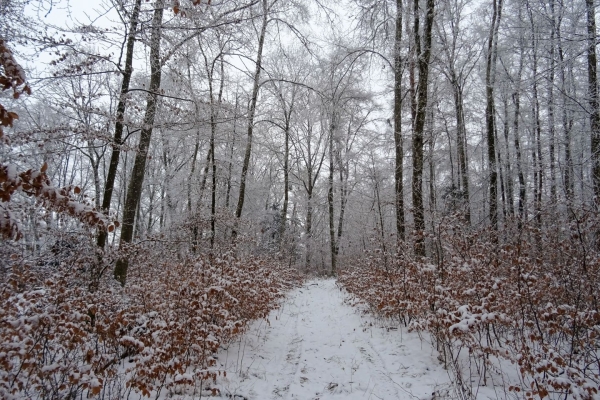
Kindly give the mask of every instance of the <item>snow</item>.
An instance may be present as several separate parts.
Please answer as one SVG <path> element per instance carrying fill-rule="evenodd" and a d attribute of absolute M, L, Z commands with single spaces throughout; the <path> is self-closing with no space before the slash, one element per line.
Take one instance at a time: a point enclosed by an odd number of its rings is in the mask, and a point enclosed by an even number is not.
<path fill-rule="evenodd" d="M 256 321 L 247 333 L 219 354 L 217 368 L 226 371 L 226 377 L 221 376 L 217 382 L 222 395 L 232 398 L 261 399 L 428 399 L 444 397 L 451 389 L 449 373 L 442 368 L 431 345 L 403 327 L 390 327 L 388 322 L 379 321 L 344 303 L 345 292 L 340 290 L 333 279 L 312 281 L 289 293 L 281 307 L 270 314 L 268 320 Z"/>
<path fill-rule="evenodd" d="M 18 176 L 17 172 L 17 168 L 15 164 L 8 164 L 6 168 L 7 168 L 6 172 L 8 181 L 12 181 L 16 180 Z"/>

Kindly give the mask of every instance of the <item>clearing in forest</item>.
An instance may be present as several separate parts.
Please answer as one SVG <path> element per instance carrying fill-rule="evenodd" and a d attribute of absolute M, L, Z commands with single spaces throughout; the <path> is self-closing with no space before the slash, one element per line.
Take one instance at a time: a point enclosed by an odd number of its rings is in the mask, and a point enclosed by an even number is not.
<path fill-rule="evenodd" d="M 450 388 L 448 372 L 442 368 L 431 345 L 420 339 L 416 333 L 407 333 L 405 328 L 390 328 L 344 303 L 345 292 L 340 290 L 333 279 L 311 281 L 289 293 L 279 309 L 272 312 L 267 320 L 257 321 L 246 334 L 218 355 L 218 365 L 227 371 L 227 377 L 221 382 L 222 395 L 237 399 L 356 399 L 430 399 L 444 396 Z"/>

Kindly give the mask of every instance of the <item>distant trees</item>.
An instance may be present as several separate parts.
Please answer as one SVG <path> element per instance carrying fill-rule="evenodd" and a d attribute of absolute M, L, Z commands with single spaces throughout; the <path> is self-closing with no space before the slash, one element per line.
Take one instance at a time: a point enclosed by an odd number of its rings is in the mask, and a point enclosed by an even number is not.
<path fill-rule="evenodd" d="M 591 206 L 597 196 L 597 100 L 595 3 L 585 0 L 570 3 L 455 0 L 447 2 L 390 0 L 383 2 L 356 0 L 351 5 L 358 7 L 351 31 L 341 32 L 332 26 L 328 46 L 320 48 L 305 22 L 311 19 L 329 27 L 329 22 L 305 7 L 282 0 L 249 2 L 230 0 L 218 4 L 182 1 L 172 5 L 132 1 L 107 3 L 108 11 L 121 16 L 118 28 L 108 31 L 93 24 L 78 23 L 64 28 L 65 36 L 31 34 L 28 44 L 57 52 L 41 93 L 52 94 L 47 105 L 38 101 L 36 95 L 18 105 L 28 112 L 20 114 L 18 129 L 45 141 L 44 153 L 35 156 L 48 162 L 50 174 L 81 187 L 97 209 L 124 222 L 121 231 L 97 233 L 97 244 L 108 251 L 107 242 L 135 243 L 136 239 L 162 234 L 179 241 L 182 254 L 218 248 L 235 238 L 241 252 L 251 251 L 250 240 L 263 217 L 275 208 L 281 215 L 277 238 L 281 252 L 295 247 L 293 259 L 307 267 L 333 271 L 352 252 L 370 248 L 375 239 L 388 241 L 387 252 L 400 251 L 427 257 L 433 249 L 428 232 L 449 214 L 459 213 L 468 225 L 490 224 L 500 231 L 515 217 L 522 222 L 534 217 L 543 228 L 542 210 L 553 207 L 559 220 L 569 221 L 575 208 Z M 380 210 L 373 207 L 373 160 L 380 160 L 377 169 Z M 14 35 L 31 19 L 23 18 L 2 28 Z M 159 8 L 166 15 L 154 29 L 149 21 Z M 26 4 L 12 1 L 12 13 L 22 13 Z M 93 87 L 96 94 L 84 94 L 76 85 Z M 365 225 L 381 229 L 386 235 L 358 228 Z M 29 146 L 5 152 L 8 159 Z M 341 18 L 323 7 L 325 18 Z M 44 106 L 56 110 L 51 115 L 39 112 Z M 73 133 L 87 131 L 84 139 Z M 68 150 L 69 158 L 56 156 Z M 292 235 L 289 248 L 284 237 Z"/>

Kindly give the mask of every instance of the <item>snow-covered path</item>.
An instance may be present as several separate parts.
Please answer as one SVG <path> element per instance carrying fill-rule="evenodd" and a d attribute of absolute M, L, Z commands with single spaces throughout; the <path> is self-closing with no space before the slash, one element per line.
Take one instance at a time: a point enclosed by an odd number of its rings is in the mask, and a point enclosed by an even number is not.
<path fill-rule="evenodd" d="M 429 344 L 421 342 L 417 335 L 405 331 L 378 326 L 369 317 L 363 316 L 354 308 L 343 303 L 345 293 L 337 287 L 333 279 L 311 281 L 288 295 L 281 308 L 270 314 L 269 321 L 257 321 L 241 339 L 219 354 L 218 362 L 227 372 L 227 378 L 220 381 L 221 394 L 236 399 L 424 399 L 436 398 L 434 393 L 445 392 L 449 387 L 449 378 L 447 373 L 439 364 Z"/>

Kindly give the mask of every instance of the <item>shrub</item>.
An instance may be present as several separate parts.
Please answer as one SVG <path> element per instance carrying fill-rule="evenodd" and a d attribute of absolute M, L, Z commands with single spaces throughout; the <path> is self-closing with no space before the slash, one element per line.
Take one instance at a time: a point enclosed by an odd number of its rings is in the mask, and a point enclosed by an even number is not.
<path fill-rule="evenodd" d="M 94 292 L 88 288 L 90 267 L 97 257 L 92 239 L 79 242 L 75 252 L 59 265 L 49 264 L 29 265 L 16 255 L 0 286 L 1 301 L 0 314 L 0 398 L 68 399 L 82 396 L 120 398 L 131 390 L 146 396 L 166 390 L 200 390 L 203 383 L 213 381 L 220 373 L 213 358 L 219 347 L 244 332 L 249 320 L 266 317 L 286 290 L 299 281 L 293 271 L 265 258 L 248 257 L 240 259 L 228 251 L 219 256 L 204 254 L 180 261 L 169 257 L 169 243 L 147 242 L 132 249 L 132 269 L 128 284 L 124 289 L 110 278 L 103 277 Z"/>
<path fill-rule="evenodd" d="M 397 256 L 394 264 L 384 269 L 374 256 L 368 257 L 363 265 L 342 272 L 340 279 L 349 292 L 373 312 L 384 317 L 399 319 L 410 325 L 411 329 L 431 333 L 443 362 L 456 371 L 458 384 L 466 382 L 461 375 L 460 357 L 468 357 L 485 383 L 487 377 L 496 373 L 493 360 L 504 360 L 518 365 L 521 380 L 512 383 L 509 389 L 528 398 L 564 398 L 569 395 L 576 399 L 591 399 L 597 396 L 600 383 L 599 341 L 600 337 L 600 314 L 598 308 L 598 295 L 600 288 L 600 252 L 595 242 L 598 229 L 598 216 L 592 213 L 583 213 L 565 228 L 560 224 L 540 228 L 535 221 L 519 228 L 517 223 L 508 225 L 502 233 L 484 229 L 472 233 L 459 223 L 446 222 L 428 236 L 432 256 L 426 259 L 416 260 L 401 254 Z"/>

